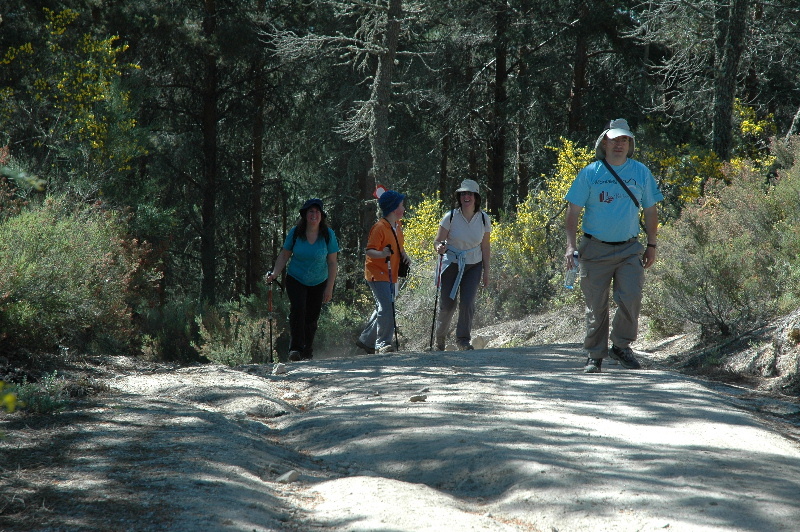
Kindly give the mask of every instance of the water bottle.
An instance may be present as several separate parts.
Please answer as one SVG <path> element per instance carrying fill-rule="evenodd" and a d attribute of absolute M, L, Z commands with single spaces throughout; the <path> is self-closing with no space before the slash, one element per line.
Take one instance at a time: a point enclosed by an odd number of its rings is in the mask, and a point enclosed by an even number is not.
<path fill-rule="evenodd" d="M 576 249 L 573 253 L 573 261 L 574 267 L 566 271 L 565 278 L 564 287 L 570 290 L 574 288 L 574 285 L 578 275 L 579 267 L 579 254 Z"/>

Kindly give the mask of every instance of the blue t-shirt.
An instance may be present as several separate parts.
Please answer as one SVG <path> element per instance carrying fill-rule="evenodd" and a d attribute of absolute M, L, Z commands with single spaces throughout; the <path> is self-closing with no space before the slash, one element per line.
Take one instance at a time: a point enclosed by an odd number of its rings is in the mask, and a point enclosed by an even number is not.
<path fill-rule="evenodd" d="M 625 241 L 639 234 L 639 220 L 638 209 L 627 193 L 601 161 L 596 161 L 581 169 L 565 197 L 567 201 L 584 208 L 582 227 L 583 231 L 602 241 L 611 242 Z M 619 166 L 612 166 L 639 202 L 642 208 L 649 208 L 664 199 L 651 172 L 644 164 L 629 158 L 625 163 Z"/>
<path fill-rule="evenodd" d="M 287 270 L 287 274 L 306 286 L 316 286 L 328 280 L 328 272 L 327 255 L 339 252 L 339 247 L 334 231 L 328 227 L 329 235 L 328 243 L 321 233 L 313 245 L 303 238 L 293 239 L 296 226 L 288 232 L 282 248 L 293 252 Z"/>

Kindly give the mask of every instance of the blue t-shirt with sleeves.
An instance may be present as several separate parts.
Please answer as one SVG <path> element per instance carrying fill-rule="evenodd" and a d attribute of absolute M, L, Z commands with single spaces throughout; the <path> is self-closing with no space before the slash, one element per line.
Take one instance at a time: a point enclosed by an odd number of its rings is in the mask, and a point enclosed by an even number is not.
<path fill-rule="evenodd" d="M 339 252 L 339 245 L 334 231 L 328 227 L 329 237 L 327 243 L 323 236 L 319 235 L 315 242 L 311 244 L 303 238 L 294 239 L 295 226 L 288 233 L 282 248 L 293 252 L 287 270 L 287 274 L 306 286 L 316 286 L 328 280 L 328 270 L 327 255 Z"/>
<path fill-rule="evenodd" d="M 582 230 L 600 240 L 608 242 L 621 242 L 637 236 L 640 232 L 638 209 L 627 193 L 601 161 L 595 161 L 582 169 L 575 179 L 565 197 L 567 201 L 584 208 Z M 623 165 L 613 167 L 619 176 L 625 183 L 644 209 L 650 207 L 664 199 L 651 172 L 644 164 L 629 158 Z"/>

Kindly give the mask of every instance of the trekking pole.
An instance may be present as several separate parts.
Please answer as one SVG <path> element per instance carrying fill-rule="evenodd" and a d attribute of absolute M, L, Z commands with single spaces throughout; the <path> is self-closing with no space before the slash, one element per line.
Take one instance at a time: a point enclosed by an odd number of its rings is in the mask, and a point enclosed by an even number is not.
<path fill-rule="evenodd" d="M 268 362 L 272 363 L 273 359 L 273 330 L 272 326 L 273 312 L 273 282 L 271 281 L 269 282 L 268 301 L 268 311 L 269 333 L 269 347 Z M 267 274 L 271 275 L 272 271 Z"/>
<path fill-rule="evenodd" d="M 398 339 L 397 328 L 395 306 L 395 290 L 394 283 L 392 279 L 391 258 L 393 251 L 389 244 L 390 254 L 386 259 L 388 270 L 390 286 L 391 301 L 393 322 L 394 333 L 396 350 L 400 351 L 399 350 L 399 341 Z"/>
<path fill-rule="evenodd" d="M 441 280 L 441 269 L 443 257 L 443 254 L 440 254 L 436 271 L 435 286 L 435 297 L 433 309 L 433 320 L 431 330 L 430 340 L 430 344 L 429 348 L 432 352 L 433 348 L 434 336 L 434 331 L 435 327 L 439 293 L 441 286 L 440 284 Z"/>

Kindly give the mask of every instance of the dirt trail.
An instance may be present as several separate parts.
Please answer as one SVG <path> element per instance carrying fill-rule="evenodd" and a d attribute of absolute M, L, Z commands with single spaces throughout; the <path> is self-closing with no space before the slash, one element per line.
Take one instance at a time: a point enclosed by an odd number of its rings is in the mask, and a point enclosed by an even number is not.
<path fill-rule="evenodd" d="M 333 358 L 292 364 L 284 375 L 271 375 L 272 367 L 254 366 L 232 369 L 213 365 L 174 370 L 126 367 L 127 359 L 116 359 L 118 374 L 107 379 L 114 392 L 46 427 L 3 426 L 2 463 L 11 465 L 25 453 L 40 453 L 39 467 L 10 474 L 7 466 L 0 489 L 18 496 L 0 515 L 3 530 L 317 530 L 321 531 L 520 530 L 547 531 L 594 530 L 789 531 L 800 521 L 800 444 L 750 412 L 735 388 L 715 386 L 664 370 L 625 371 L 614 364 L 598 375 L 583 375 L 574 343 L 527 348 Z"/>

